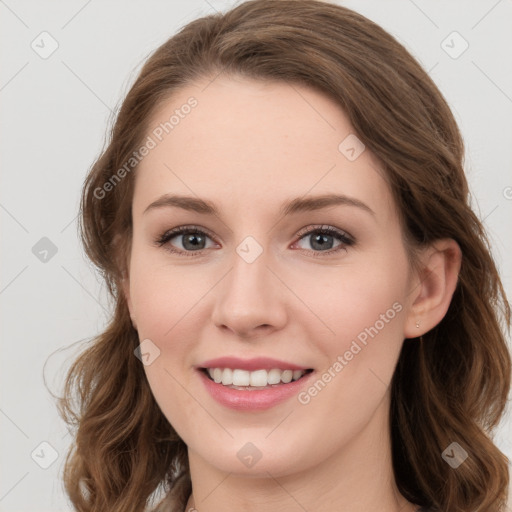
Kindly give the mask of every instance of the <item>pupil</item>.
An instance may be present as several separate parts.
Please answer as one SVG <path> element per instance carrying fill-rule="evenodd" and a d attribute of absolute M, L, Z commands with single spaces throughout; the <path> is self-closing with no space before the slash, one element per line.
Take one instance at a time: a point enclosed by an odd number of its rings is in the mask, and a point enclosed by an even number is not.
<path fill-rule="evenodd" d="M 184 242 L 183 244 L 186 249 L 191 249 L 195 250 L 204 248 L 202 246 L 198 247 L 200 245 L 205 242 L 201 235 L 194 234 L 190 234 L 184 237 Z"/>
<path fill-rule="evenodd" d="M 313 235 L 313 243 L 311 244 L 313 248 L 320 249 L 328 249 L 332 248 L 332 241 L 333 237 L 330 235 L 320 234 L 316 234 L 318 235 Z M 331 242 L 329 245 L 329 239 L 331 239 L 330 242 Z"/>

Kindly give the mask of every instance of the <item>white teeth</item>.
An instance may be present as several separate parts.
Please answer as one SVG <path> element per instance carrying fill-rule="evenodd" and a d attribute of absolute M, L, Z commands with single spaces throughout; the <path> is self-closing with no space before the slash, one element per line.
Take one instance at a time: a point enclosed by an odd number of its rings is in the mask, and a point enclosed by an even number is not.
<path fill-rule="evenodd" d="M 282 383 L 286 384 L 299 379 L 305 374 L 305 370 L 288 370 L 272 369 L 267 371 L 263 369 L 250 372 L 242 369 L 218 368 L 208 368 L 207 371 L 211 378 L 217 383 L 221 383 L 226 386 L 253 387 L 265 387 L 269 385 L 276 385 Z"/>
<path fill-rule="evenodd" d="M 232 384 L 236 386 L 249 386 L 250 384 L 250 372 L 245 370 L 236 369 L 234 370 L 233 371 L 233 375 Z"/>
<path fill-rule="evenodd" d="M 282 372 L 278 369 L 271 369 L 268 373 L 268 384 L 272 385 L 275 384 L 279 384 L 281 380 L 281 374 Z"/>
<path fill-rule="evenodd" d="M 225 385 L 232 385 L 233 383 L 233 372 L 231 369 L 227 368 L 223 370 L 222 377 L 222 384 Z"/>
<path fill-rule="evenodd" d="M 250 385 L 256 387 L 265 387 L 267 384 L 267 371 L 265 370 L 260 370 L 256 371 L 250 372 Z"/>
<path fill-rule="evenodd" d="M 284 370 L 282 374 L 281 379 L 283 383 L 288 383 L 292 381 L 293 373 L 293 371 L 291 370 Z"/>
<path fill-rule="evenodd" d="M 267 380 L 269 385 L 272 385 L 279 384 L 281 380 L 281 374 L 282 372 L 278 369 L 272 369 L 268 371 L 268 373 Z"/>
<path fill-rule="evenodd" d="M 223 372 L 221 368 L 217 368 L 213 369 L 213 374 L 212 376 L 211 369 L 209 369 L 210 376 L 213 378 L 216 383 L 220 383 L 222 382 L 222 378 Z"/>

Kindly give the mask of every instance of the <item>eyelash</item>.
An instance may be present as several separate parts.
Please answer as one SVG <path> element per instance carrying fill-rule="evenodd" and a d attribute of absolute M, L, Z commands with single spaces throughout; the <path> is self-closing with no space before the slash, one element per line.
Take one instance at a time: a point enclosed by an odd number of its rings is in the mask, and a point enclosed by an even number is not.
<path fill-rule="evenodd" d="M 331 254 L 336 253 L 356 244 L 354 238 L 349 235 L 345 232 L 331 226 L 322 225 L 310 227 L 307 231 L 302 230 L 297 234 L 298 240 L 315 233 L 329 235 L 334 237 L 342 243 L 338 247 L 325 251 L 318 251 L 302 249 L 312 253 L 314 257 L 318 257 L 324 254 Z M 196 226 L 181 226 L 167 231 L 158 237 L 155 242 L 158 247 L 162 247 L 175 237 L 184 234 L 196 234 L 205 235 L 215 241 L 214 237 L 203 229 Z M 191 257 L 200 256 L 206 249 L 194 251 L 186 251 L 178 250 L 170 246 L 166 249 L 170 252 Z"/>

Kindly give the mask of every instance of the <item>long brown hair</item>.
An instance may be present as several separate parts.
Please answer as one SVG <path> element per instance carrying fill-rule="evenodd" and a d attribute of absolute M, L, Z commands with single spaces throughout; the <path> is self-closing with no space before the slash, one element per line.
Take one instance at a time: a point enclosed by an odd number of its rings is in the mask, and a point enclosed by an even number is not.
<path fill-rule="evenodd" d="M 76 440 L 66 459 L 64 479 L 67 492 L 77 511 L 100 512 L 144 511 L 158 492 L 169 492 L 178 481 L 189 478 L 186 446 L 167 421 L 154 400 L 140 361 L 133 354 L 140 341 L 131 323 L 121 285 L 131 234 L 131 205 L 136 166 L 126 171 L 126 163 L 147 137 L 148 121 L 159 105 L 181 87 L 197 79 L 214 78 L 221 72 L 270 81 L 282 81 L 313 87 L 334 99 L 347 115 L 357 135 L 379 161 L 390 184 L 409 249 L 427 245 L 440 238 L 452 238 L 461 246 L 463 258 L 457 287 L 445 318 L 421 339 L 405 340 L 393 378 L 390 418 L 394 476 L 399 490 L 412 503 L 436 507 L 445 512 L 504 512 L 509 478 L 507 458 L 494 444 L 491 437 L 503 414 L 510 385 L 511 359 L 504 336 L 510 325 L 510 309 L 481 223 L 470 207 L 468 185 L 463 171 L 464 149 L 461 135 L 449 107 L 430 77 L 398 41 L 367 18 L 341 6 L 317 0 L 253 0 L 241 4 L 224 14 L 216 14 L 192 21 L 155 51 L 147 61 L 122 104 L 105 149 L 88 174 L 84 185 L 81 208 L 81 235 L 88 256 L 101 271 L 116 306 L 109 326 L 71 366 L 59 408 L 65 420 L 76 427 Z M 456 470 L 446 463 L 441 453 L 455 441 L 470 455 Z M 183 488 L 184 497 L 190 490 L 190 483 Z"/>

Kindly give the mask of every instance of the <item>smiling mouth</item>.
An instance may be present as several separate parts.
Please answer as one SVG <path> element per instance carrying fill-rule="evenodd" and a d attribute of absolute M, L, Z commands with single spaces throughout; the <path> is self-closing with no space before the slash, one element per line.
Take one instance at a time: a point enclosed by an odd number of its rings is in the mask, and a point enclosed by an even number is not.
<path fill-rule="evenodd" d="M 299 380 L 313 371 L 312 369 L 302 370 L 288 370 L 274 369 L 268 370 L 262 369 L 253 371 L 249 371 L 240 369 L 222 368 L 201 368 L 200 370 L 212 381 L 228 388 L 242 390 L 259 390 L 282 386 Z"/>

